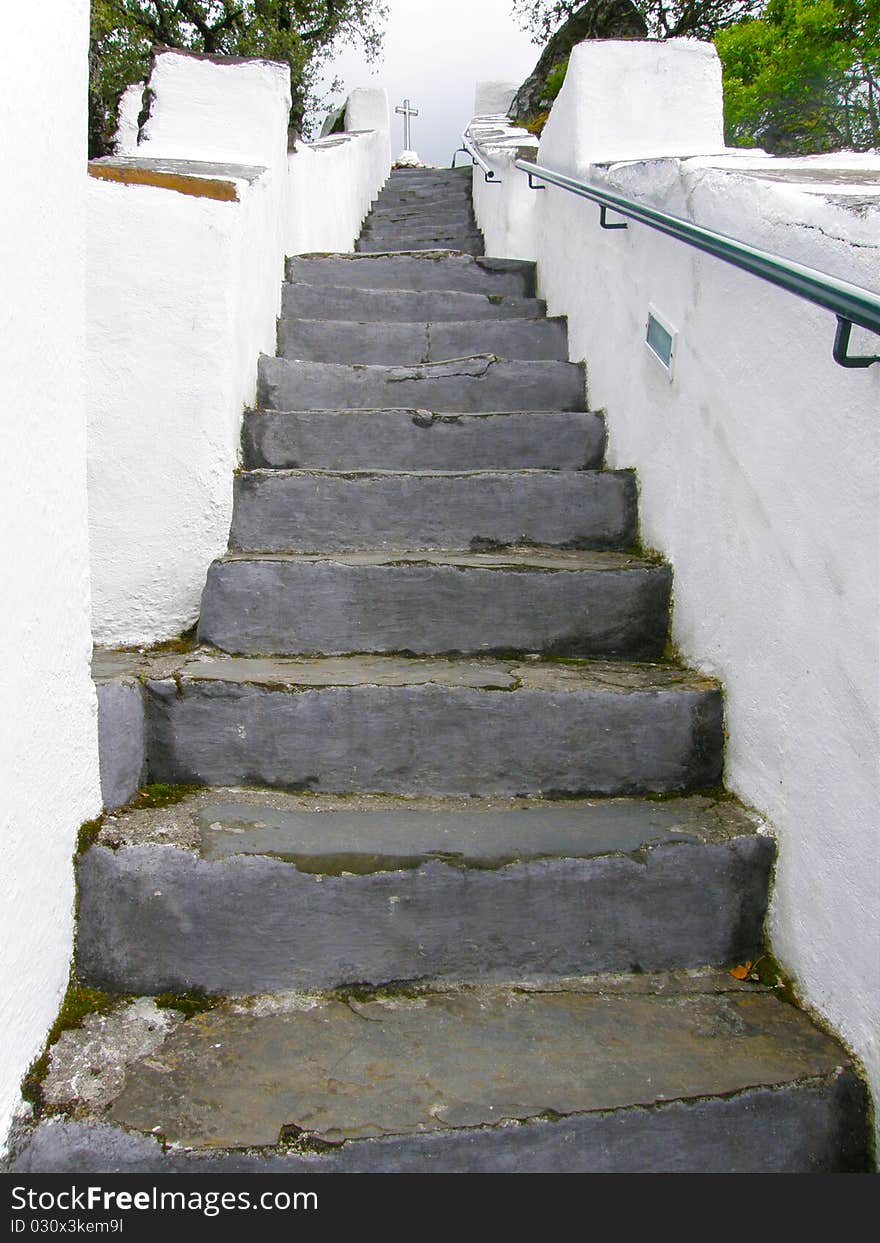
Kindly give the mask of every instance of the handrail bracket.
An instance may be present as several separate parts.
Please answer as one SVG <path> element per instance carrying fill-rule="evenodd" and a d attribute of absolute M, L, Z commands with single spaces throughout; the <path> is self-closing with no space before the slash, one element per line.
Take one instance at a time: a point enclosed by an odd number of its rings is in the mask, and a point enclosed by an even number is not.
<path fill-rule="evenodd" d="M 869 356 L 865 355 L 849 355 L 848 351 L 853 322 L 838 314 L 837 319 L 837 326 L 832 353 L 835 362 L 842 367 L 851 368 L 864 368 L 876 363 L 880 363 L 880 355 Z"/>
<path fill-rule="evenodd" d="M 625 229 L 629 228 L 627 222 L 608 223 L 607 218 L 607 213 L 608 209 L 606 205 L 600 205 L 600 226 L 604 229 L 610 230 Z"/>

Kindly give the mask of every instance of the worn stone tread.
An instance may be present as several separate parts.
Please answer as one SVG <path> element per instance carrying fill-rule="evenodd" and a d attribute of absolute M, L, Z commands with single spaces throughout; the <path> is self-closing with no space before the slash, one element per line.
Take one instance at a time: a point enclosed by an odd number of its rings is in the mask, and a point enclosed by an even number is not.
<path fill-rule="evenodd" d="M 555 409 L 560 410 L 586 410 L 586 391 L 584 365 L 561 361 L 524 361 L 501 359 L 492 354 L 477 355 L 411 366 L 346 365 L 321 362 L 316 363 L 263 356 L 259 362 L 258 394 L 261 406 L 282 410 L 304 410 L 345 406 L 386 409 L 390 407 L 413 406 L 468 413 L 502 409 L 513 410 Z"/>
<path fill-rule="evenodd" d="M 246 412 L 242 430 L 244 468 L 352 470 L 447 471 L 466 466 L 471 470 L 572 469 L 597 469 L 603 464 L 605 449 L 605 420 L 600 413 L 573 411 L 535 411 L 462 414 L 412 409 L 370 410 L 325 410 L 289 412 L 266 410 Z"/>
<path fill-rule="evenodd" d="M 533 297 L 535 292 L 535 264 L 530 262 L 471 256 L 443 250 L 433 250 L 414 254 L 394 255 L 316 254 L 289 259 L 286 266 L 287 280 L 317 284 L 353 286 L 362 288 L 462 292 Z"/>
<path fill-rule="evenodd" d="M 464 350 L 492 352 L 497 358 L 568 361 L 567 333 L 564 319 L 479 320 L 475 321 L 390 323 L 360 322 L 346 318 L 339 321 L 283 317 L 278 324 L 278 352 L 281 357 L 318 362 L 343 364 L 398 365 L 437 362 L 461 357 Z"/>
<path fill-rule="evenodd" d="M 580 656 L 660 657 L 666 644 L 671 577 L 668 566 L 625 554 L 518 548 L 505 553 L 360 553 L 332 555 L 232 554 L 210 566 L 198 625 L 201 640 L 238 654 L 382 652 L 548 652 Z"/>
<path fill-rule="evenodd" d="M 398 322 L 447 322 L 459 320 L 471 321 L 485 319 L 540 318 L 546 313 L 546 304 L 540 299 L 503 295 L 436 290 L 425 291 L 360 288 L 342 285 L 312 285 L 303 280 L 284 283 L 282 291 L 282 312 L 284 316 L 301 316 L 314 319 L 345 319 L 386 324 Z"/>
<path fill-rule="evenodd" d="M 625 471 L 358 471 L 344 472 L 258 469 L 239 473 L 234 481 L 234 508 L 229 544 L 230 551 L 326 552 L 343 550 L 476 548 L 527 544 L 595 548 L 630 548 L 635 541 L 637 500 L 634 475 Z"/>
<path fill-rule="evenodd" d="M 110 1160 L 124 1130 L 134 1151 L 147 1155 L 158 1134 L 168 1149 L 172 1169 L 197 1155 L 218 1158 L 263 1154 L 279 1164 L 312 1153 L 303 1168 L 618 1170 L 680 1168 L 824 1170 L 866 1168 L 866 1099 L 843 1050 L 801 1013 L 760 989 L 677 987 L 676 976 L 646 992 L 618 991 L 613 978 L 548 992 L 505 986 L 370 995 L 265 997 L 221 1006 L 188 1020 L 139 1000 L 62 1037 L 51 1059 L 46 1091 L 55 1108 L 76 1111 L 79 1123 L 48 1122 L 18 1149 L 17 1170 L 38 1170 L 54 1150 L 57 1165 L 77 1149 L 77 1128 L 92 1128 L 92 1162 Z M 84 1064 L 90 1068 L 88 1105 L 79 1092 Z M 698 1149 L 700 1135 L 714 1137 L 708 1151 Z M 711 1126 L 693 1126 L 708 1113 Z M 634 1128 L 627 1143 L 619 1128 Z"/>
<path fill-rule="evenodd" d="M 96 844 L 79 860 L 78 973 L 84 983 L 118 993 L 199 991 L 235 994 L 420 978 L 481 980 L 519 978 L 550 980 L 587 971 L 664 969 L 747 960 L 759 953 L 774 846 L 757 817 L 729 801 L 697 797 L 665 800 L 472 800 L 290 795 L 263 791 L 209 790 L 163 810 L 130 812 L 106 818 Z"/>

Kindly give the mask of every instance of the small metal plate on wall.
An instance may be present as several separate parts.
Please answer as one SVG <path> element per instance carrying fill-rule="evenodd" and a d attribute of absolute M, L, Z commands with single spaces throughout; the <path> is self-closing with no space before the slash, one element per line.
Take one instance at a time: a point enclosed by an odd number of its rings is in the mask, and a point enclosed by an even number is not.
<path fill-rule="evenodd" d="M 649 307 L 646 329 L 646 344 L 651 353 L 664 368 L 671 378 L 673 372 L 677 331 L 658 313 L 654 307 Z"/>

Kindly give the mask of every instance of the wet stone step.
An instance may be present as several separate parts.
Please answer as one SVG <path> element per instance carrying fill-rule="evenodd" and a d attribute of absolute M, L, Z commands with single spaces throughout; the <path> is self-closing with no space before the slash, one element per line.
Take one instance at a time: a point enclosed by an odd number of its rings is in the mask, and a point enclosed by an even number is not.
<path fill-rule="evenodd" d="M 388 324 L 394 322 L 433 322 L 526 319 L 540 319 L 546 314 L 546 304 L 541 300 L 511 296 L 443 291 L 410 291 L 366 289 L 327 285 L 315 286 L 299 281 L 283 285 L 282 316 L 309 319 L 347 320 Z"/>
<path fill-rule="evenodd" d="M 198 635 L 202 641 L 230 652 L 248 655 L 378 653 L 411 652 L 416 654 L 518 652 L 648 659 L 661 657 L 666 643 L 671 576 L 669 566 L 615 553 L 560 552 L 550 549 L 519 549 L 501 553 L 441 553 L 353 554 L 332 556 L 230 556 L 211 565 L 203 595 Z"/>
<path fill-rule="evenodd" d="M 469 352 L 490 353 L 507 359 L 568 361 L 567 328 L 563 319 L 518 320 L 514 321 L 482 319 L 471 322 L 444 323 L 358 323 L 347 320 L 336 321 L 281 318 L 278 327 L 278 353 L 285 358 L 328 363 L 386 365 L 415 364 L 461 358 Z"/>
<path fill-rule="evenodd" d="M 629 548 L 635 540 L 637 499 L 634 474 L 626 471 L 584 471 L 354 472 L 254 470 L 236 475 L 229 551 L 298 552 L 471 549 L 525 544 L 599 549 Z"/>
<path fill-rule="evenodd" d="M 572 800 L 557 804 L 520 800 L 405 800 L 214 790 L 192 795 L 173 807 L 107 817 L 96 842 L 79 861 L 78 975 L 85 984 L 120 993 L 307 991 L 390 980 L 550 978 L 607 970 L 644 971 L 745 961 L 759 953 L 774 846 L 757 817 L 729 802 L 697 797 L 656 802 L 636 800 Z"/>
<path fill-rule="evenodd" d="M 414 366 L 376 366 L 305 362 L 263 356 L 259 362 L 258 403 L 266 409 L 299 410 L 346 407 L 383 409 L 406 406 L 475 414 L 493 410 L 532 410 L 539 409 L 582 410 L 586 408 L 586 383 L 583 365 L 560 361 L 525 361 L 501 359 L 491 353 Z"/>
<path fill-rule="evenodd" d="M 338 285 L 364 288 L 426 291 L 431 290 L 468 292 L 486 295 L 507 295 L 533 297 L 535 292 L 535 265 L 529 262 L 450 254 L 443 250 L 420 255 L 389 256 L 319 255 L 287 259 L 286 272 L 288 281 L 302 281 L 315 285 Z"/>
<path fill-rule="evenodd" d="M 712 789 L 720 782 L 722 754 L 722 699 L 716 682 L 673 666 L 640 663 L 361 656 L 312 659 L 227 657 L 209 651 L 161 663 L 154 677 L 149 660 L 130 659 L 145 685 L 149 776 L 159 782 L 299 788 L 324 792 L 555 797 L 684 792 Z"/>
<path fill-rule="evenodd" d="M 297 468 L 342 471 L 381 469 L 399 471 L 562 469 L 596 469 L 603 463 L 606 429 L 602 416 L 592 413 L 551 411 L 485 414 L 452 414 L 418 410 L 321 410 L 301 412 L 246 411 L 243 428 L 243 451 L 245 467 Z"/>
<path fill-rule="evenodd" d="M 88 1017 L 82 1029 L 65 1033 L 52 1052 L 44 1091 L 54 1113 L 25 1136 L 12 1166 L 18 1172 L 409 1172 L 818 1172 L 868 1169 L 868 1098 L 843 1049 L 798 1011 L 759 988 L 705 973 L 589 978 L 553 992 L 524 985 L 281 996 L 226 1001 L 192 1019 L 145 998 L 124 1002 L 109 1015 Z"/>

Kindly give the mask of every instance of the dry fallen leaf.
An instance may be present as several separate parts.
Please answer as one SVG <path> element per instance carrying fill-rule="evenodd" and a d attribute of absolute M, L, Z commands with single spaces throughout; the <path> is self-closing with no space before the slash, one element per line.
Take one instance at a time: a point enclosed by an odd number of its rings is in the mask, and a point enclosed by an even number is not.
<path fill-rule="evenodd" d="M 744 980 L 748 978 L 755 964 L 752 962 L 748 962 L 731 968 L 729 973 L 735 978 L 739 980 Z"/>

